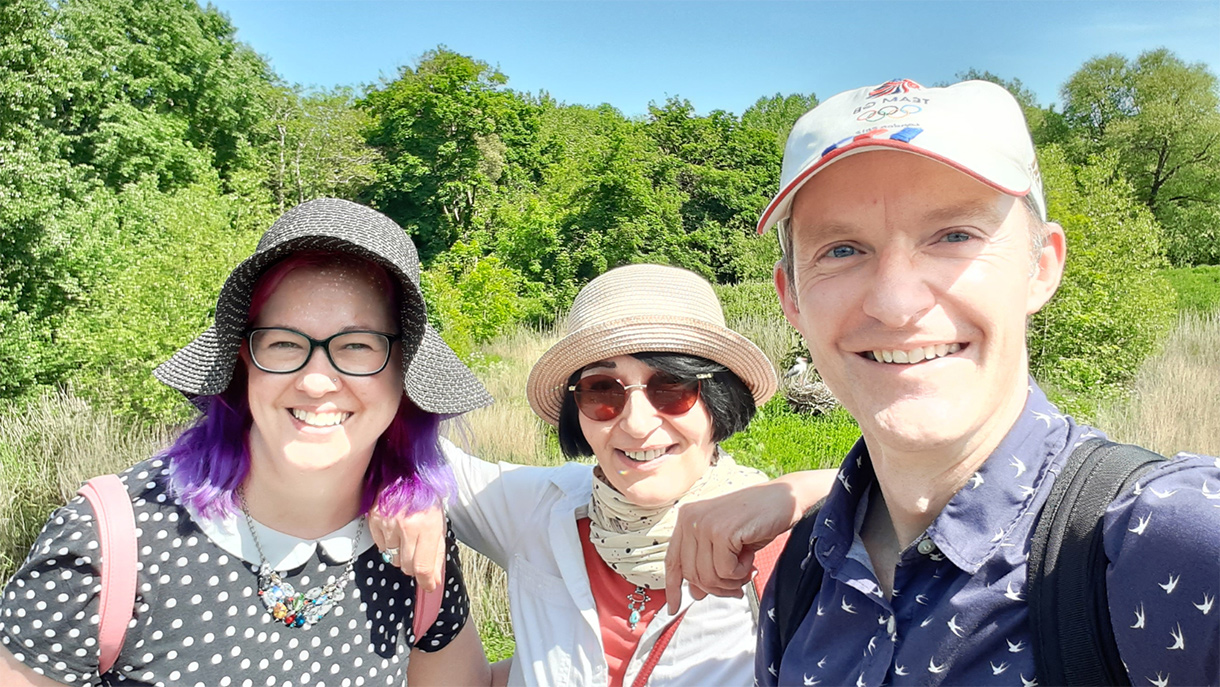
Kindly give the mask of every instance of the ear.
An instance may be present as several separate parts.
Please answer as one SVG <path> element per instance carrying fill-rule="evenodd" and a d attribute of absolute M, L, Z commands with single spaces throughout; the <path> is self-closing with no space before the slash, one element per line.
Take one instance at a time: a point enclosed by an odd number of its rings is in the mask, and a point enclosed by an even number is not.
<path fill-rule="evenodd" d="M 1056 292 L 1062 279 L 1066 256 L 1066 234 L 1058 223 L 1048 222 L 1046 226 L 1047 236 L 1036 266 L 1036 271 L 1031 279 L 1027 302 L 1027 314 L 1033 314 L 1042 308 Z"/>
<path fill-rule="evenodd" d="M 790 325 L 800 331 L 797 324 L 800 312 L 797 301 L 795 285 L 789 281 L 782 259 L 774 266 L 774 282 L 783 312 Z"/>

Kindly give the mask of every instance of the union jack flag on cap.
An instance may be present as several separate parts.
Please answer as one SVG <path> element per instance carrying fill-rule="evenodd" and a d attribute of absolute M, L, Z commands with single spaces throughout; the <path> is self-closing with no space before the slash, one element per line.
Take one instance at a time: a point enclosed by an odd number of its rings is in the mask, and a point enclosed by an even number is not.
<path fill-rule="evenodd" d="M 868 93 L 868 97 L 878 97 L 903 93 L 922 88 L 920 84 L 910 79 L 894 79 L 878 86 Z"/>

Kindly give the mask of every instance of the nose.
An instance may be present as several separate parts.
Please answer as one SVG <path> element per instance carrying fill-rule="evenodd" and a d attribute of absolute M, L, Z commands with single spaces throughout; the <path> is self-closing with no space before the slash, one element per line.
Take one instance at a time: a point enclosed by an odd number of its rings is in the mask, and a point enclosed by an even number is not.
<path fill-rule="evenodd" d="M 626 403 L 619 420 L 619 427 L 630 436 L 638 438 L 646 437 L 660 425 L 660 419 L 659 414 L 648 399 L 644 391 L 643 385 L 633 385 L 627 388 L 627 394 Z"/>
<path fill-rule="evenodd" d="M 325 352 L 319 348 L 315 348 L 310 352 L 310 356 L 303 368 L 297 372 L 298 378 L 297 388 L 314 398 L 323 396 L 328 393 L 338 390 L 342 377 L 340 373 L 332 366 Z"/>
<path fill-rule="evenodd" d="M 891 328 L 902 328 L 919 321 L 935 304 L 935 297 L 925 274 L 911 255 L 896 251 L 884 251 L 877 254 L 876 273 L 872 286 L 866 293 L 863 307 L 865 314 Z"/>

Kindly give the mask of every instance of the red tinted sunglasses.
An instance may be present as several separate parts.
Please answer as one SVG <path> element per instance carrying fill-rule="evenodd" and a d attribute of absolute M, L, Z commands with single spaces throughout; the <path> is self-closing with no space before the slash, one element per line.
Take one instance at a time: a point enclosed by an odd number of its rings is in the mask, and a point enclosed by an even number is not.
<path fill-rule="evenodd" d="M 701 380 L 711 378 L 712 374 L 701 374 L 693 381 L 683 381 L 663 372 L 656 372 L 645 384 L 623 385 L 621 381 L 612 376 L 603 374 L 586 376 L 578 380 L 576 384 L 568 386 L 568 390 L 573 392 L 576 405 L 581 413 L 594 421 L 608 421 L 620 415 L 625 407 L 628 392 L 633 389 L 643 389 L 648 400 L 657 411 L 669 415 L 678 415 L 689 411 L 698 399 L 701 388 Z"/>

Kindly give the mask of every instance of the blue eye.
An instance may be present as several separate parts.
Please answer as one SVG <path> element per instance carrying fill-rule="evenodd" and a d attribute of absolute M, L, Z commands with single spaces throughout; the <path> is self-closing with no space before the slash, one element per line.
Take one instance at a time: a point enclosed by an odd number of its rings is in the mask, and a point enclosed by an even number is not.
<path fill-rule="evenodd" d="M 972 237 L 967 232 L 954 231 L 956 232 L 951 232 L 945 235 L 944 240 L 947 242 L 964 242 L 970 240 Z"/>
<path fill-rule="evenodd" d="M 834 247 L 828 251 L 827 255 L 834 258 L 845 258 L 850 257 L 856 254 L 856 249 L 847 245 L 840 245 Z"/>

